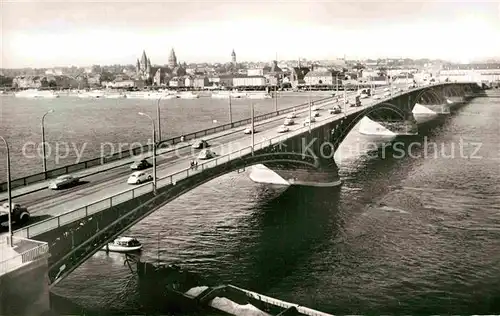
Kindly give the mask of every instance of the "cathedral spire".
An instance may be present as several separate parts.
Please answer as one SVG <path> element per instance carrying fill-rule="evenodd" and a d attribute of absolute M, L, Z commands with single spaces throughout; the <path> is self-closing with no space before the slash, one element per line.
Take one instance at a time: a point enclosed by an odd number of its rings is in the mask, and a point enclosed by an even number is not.
<path fill-rule="evenodd" d="M 173 68 L 177 66 L 177 60 L 175 52 L 173 48 L 172 48 L 169 56 L 168 63 L 170 68 Z"/>
<path fill-rule="evenodd" d="M 147 65 L 147 60 L 148 60 L 144 49 L 143 52 L 141 59 L 141 66 L 146 67 Z"/>
<path fill-rule="evenodd" d="M 231 55 L 231 62 L 234 66 L 236 63 L 236 54 L 233 48 Z"/>

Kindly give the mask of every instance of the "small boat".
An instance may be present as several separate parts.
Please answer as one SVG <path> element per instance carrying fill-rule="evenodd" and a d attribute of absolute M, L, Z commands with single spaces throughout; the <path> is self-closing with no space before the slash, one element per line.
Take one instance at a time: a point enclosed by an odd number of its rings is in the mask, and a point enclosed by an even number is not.
<path fill-rule="evenodd" d="M 247 96 L 247 98 L 252 99 L 270 99 L 273 97 L 270 94 L 266 93 L 248 93 Z"/>
<path fill-rule="evenodd" d="M 130 237 L 119 237 L 112 242 L 114 243 L 108 243 L 108 245 L 104 247 L 103 248 L 102 250 L 114 252 L 120 252 L 122 253 L 138 251 L 142 249 L 142 245 L 137 239 Z"/>

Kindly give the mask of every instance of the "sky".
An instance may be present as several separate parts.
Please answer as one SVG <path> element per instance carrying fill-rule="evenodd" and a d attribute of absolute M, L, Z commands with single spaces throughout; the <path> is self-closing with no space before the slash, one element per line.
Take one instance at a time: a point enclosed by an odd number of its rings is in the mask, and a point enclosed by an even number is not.
<path fill-rule="evenodd" d="M 1 68 L 76 66 L 86 66 L 94 64 L 134 64 L 144 49 L 152 63 L 161 65 L 167 63 L 170 50 L 174 48 L 179 62 L 228 62 L 233 48 L 239 61 L 263 61 L 305 58 L 311 60 L 343 58 L 353 59 L 386 57 L 439 58 L 459 62 L 465 62 L 479 58 L 500 57 L 500 1 L 481 2 L 439 1 L 412 2 L 400 0 L 391 2 L 361 1 L 217 1 L 123 1 L 18 1 L 0 0 L 1 52 Z"/>

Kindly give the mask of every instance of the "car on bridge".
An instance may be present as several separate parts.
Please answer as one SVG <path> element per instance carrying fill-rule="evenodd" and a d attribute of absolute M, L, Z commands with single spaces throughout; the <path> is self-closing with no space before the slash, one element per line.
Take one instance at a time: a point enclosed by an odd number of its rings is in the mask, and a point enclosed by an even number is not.
<path fill-rule="evenodd" d="M 251 134 L 256 132 L 254 128 L 253 131 L 251 127 L 249 127 L 244 130 L 244 134 Z"/>
<path fill-rule="evenodd" d="M 71 186 L 76 184 L 79 183 L 80 179 L 79 178 L 72 175 L 63 175 L 58 177 L 53 181 L 49 184 L 48 188 L 50 189 L 57 190 L 62 188 Z"/>
<path fill-rule="evenodd" d="M 292 125 L 295 123 L 293 119 L 289 118 L 286 118 L 284 121 L 283 125 L 287 126 Z"/>
<path fill-rule="evenodd" d="M 27 224 L 30 218 L 30 214 L 26 207 L 22 207 L 19 203 L 11 203 L 12 207 L 11 220 L 12 224 L 21 225 Z M 9 203 L 4 203 L 0 209 L 0 226 L 4 227 L 8 227 L 9 213 Z"/>
<path fill-rule="evenodd" d="M 342 112 L 341 107 L 337 105 L 335 105 L 330 109 L 329 113 L 332 114 L 338 114 Z"/>
<path fill-rule="evenodd" d="M 293 111 L 293 112 L 287 115 L 286 118 L 289 119 L 297 118 L 297 115 L 295 111 Z"/>
<path fill-rule="evenodd" d="M 152 164 L 150 163 L 145 159 L 142 160 L 138 161 L 137 161 L 133 163 L 130 167 L 133 170 L 141 170 L 146 169 L 152 167 Z"/>
<path fill-rule="evenodd" d="M 311 124 L 309 123 L 313 123 L 317 121 L 316 120 L 314 116 L 309 117 L 311 118 L 307 117 L 306 119 L 303 123 L 303 126 L 307 126 Z"/>
<path fill-rule="evenodd" d="M 381 100 L 381 96 L 379 95 L 373 95 L 373 99 L 379 100 L 380 98 Z"/>
<path fill-rule="evenodd" d="M 209 146 L 208 142 L 205 140 L 201 139 L 199 140 L 194 140 L 191 146 L 194 149 L 201 149 L 208 148 Z"/>
<path fill-rule="evenodd" d="M 289 126 L 284 125 L 280 125 L 277 130 L 278 133 L 283 133 L 288 132 L 291 130 L 287 127 Z"/>
<path fill-rule="evenodd" d="M 311 113 L 312 117 L 319 117 L 320 115 L 321 114 L 317 111 L 314 111 Z"/>
<path fill-rule="evenodd" d="M 312 106 L 311 111 L 319 111 L 318 107 L 314 106 Z"/>
<path fill-rule="evenodd" d="M 216 153 L 208 149 L 204 149 L 199 153 L 198 158 L 200 160 L 205 160 L 215 158 L 217 156 Z"/>
<path fill-rule="evenodd" d="M 136 171 L 130 175 L 127 181 L 128 184 L 140 184 L 152 180 L 152 176 L 142 171 Z"/>

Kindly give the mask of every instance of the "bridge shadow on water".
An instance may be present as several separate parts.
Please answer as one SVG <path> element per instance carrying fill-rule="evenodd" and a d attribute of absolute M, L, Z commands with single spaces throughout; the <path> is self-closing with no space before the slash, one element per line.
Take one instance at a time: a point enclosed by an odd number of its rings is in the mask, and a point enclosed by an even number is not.
<path fill-rule="evenodd" d="M 230 278 L 230 282 L 263 293 L 267 293 L 284 279 L 293 275 L 295 271 L 307 264 L 309 257 L 316 252 L 315 245 L 320 244 L 330 233 L 329 226 L 338 219 L 336 217 L 338 206 L 340 187 L 332 188 L 315 188 L 295 186 L 291 186 L 278 196 L 269 200 L 263 199 L 252 207 L 254 211 L 251 221 L 253 233 L 251 238 L 244 238 L 240 242 L 245 253 L 239 253 L 241 265 L 234 265 L 230 268 L 231 272 L 226 277 Z"/>

